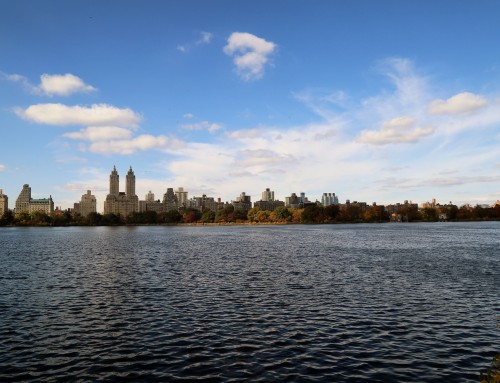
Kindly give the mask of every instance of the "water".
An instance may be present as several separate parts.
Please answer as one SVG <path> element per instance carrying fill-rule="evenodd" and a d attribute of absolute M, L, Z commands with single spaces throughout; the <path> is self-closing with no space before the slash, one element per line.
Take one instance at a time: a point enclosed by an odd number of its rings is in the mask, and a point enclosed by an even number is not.
<path fill-rule="evenodd" d="M 407 382 L 478 381 L 479 371 L 485 371 L 494 355 L 500 351 L 500 331 L 496 328 L 500 311 L 500 222 L 483 223 L 397 224 L 312 226 L 28 228 L 0 228 L 0 381 L 195 381 L 326 381 Z"/>

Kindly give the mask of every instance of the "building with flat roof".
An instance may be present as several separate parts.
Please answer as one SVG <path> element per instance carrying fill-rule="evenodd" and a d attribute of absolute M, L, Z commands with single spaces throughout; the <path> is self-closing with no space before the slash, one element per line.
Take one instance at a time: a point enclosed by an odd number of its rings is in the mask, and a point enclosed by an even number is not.
<path fill-rule="evenodd" d="M 86 194 L 82 195 L 81 200 L 79 203 L 75 203 L 74 206 L 74 212 L 79 214 L 85 218 L 88 214 L 97 212 L 97 205 L 96 198 L 93 194 L 92 196 L 90 189 L 89 191 L 88 189 Z"/>

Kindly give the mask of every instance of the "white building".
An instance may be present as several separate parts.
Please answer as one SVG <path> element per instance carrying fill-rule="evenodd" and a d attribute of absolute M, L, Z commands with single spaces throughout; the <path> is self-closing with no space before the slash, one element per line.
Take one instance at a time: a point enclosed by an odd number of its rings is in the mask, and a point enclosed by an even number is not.
<path fill-rule="evenodd" d="M 334 194 L 336 193 L 323 193 L 322 197 L 321 202 L 323 206 L 337 205 L 339 204 L 338 197 Z"/>

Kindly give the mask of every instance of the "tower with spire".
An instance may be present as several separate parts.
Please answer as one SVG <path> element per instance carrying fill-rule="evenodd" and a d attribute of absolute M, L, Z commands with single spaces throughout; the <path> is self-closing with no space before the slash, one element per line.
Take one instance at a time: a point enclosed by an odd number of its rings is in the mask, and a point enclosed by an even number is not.
<path fill-rule="evenodd" d="M 119 192 L 119 175 L 115 165 L 110 175 L 110 189 L 108 194 L 104 203 L 104 214 L 116 214 L 125 217 L 131 213 L 138 211 L 139 205 L 138 198 L 135 192 L 135 175 L 130 165 L 130 167 L 126 177 L 126 188 L 125 192 Z"/>

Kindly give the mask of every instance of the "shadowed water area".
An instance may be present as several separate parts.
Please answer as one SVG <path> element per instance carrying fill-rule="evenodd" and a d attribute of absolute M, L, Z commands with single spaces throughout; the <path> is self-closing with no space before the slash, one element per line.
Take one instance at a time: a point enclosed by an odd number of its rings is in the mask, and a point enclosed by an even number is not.
<path fill-rule="evenodd" d="M 0 228 L 0 381 L 66 381 L 74 379 L 85 381 L 278 381 L 455 382 L 478 381 L 479 371 L 484 371 L 500 348 L 500 331 L 496 328 L 500 311 L 500 222 L 479 223 L 393 224 L 362 225 L 190 227 Z"/>

